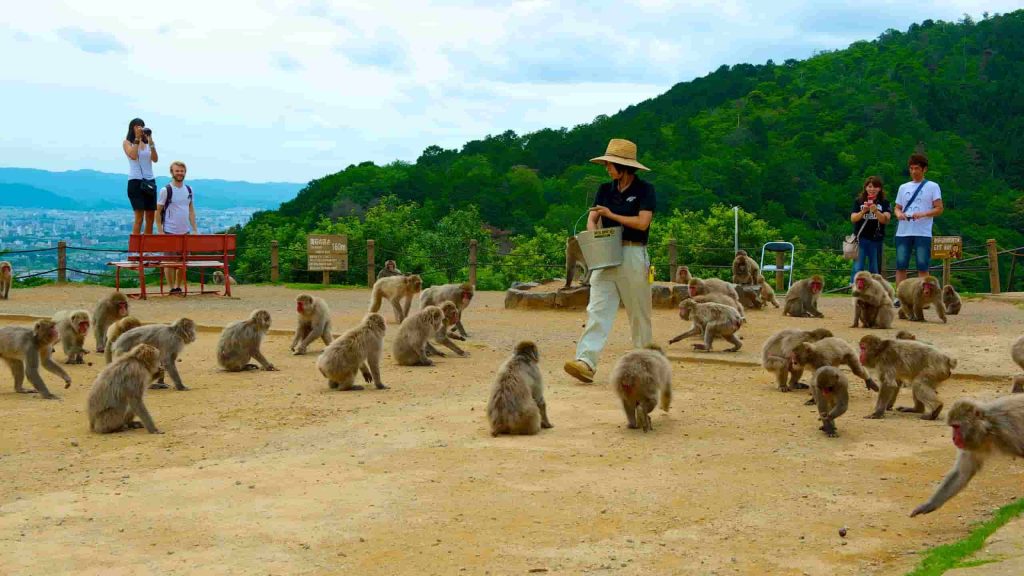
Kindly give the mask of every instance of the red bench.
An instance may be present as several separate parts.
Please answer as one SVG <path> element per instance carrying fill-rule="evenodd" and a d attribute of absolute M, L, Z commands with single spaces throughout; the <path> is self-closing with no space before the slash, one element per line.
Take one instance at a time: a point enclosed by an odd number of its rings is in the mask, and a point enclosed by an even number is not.
<path fill-rule="evenodd" d="M 178 235 L 162 234 L 157 235 L 139 234 L 131 234 L 129 240 L 129 252 L 126 260 L 106 263 L 116 268 L 115 287 L 120 292 L 120 273 L 122 269 L 130 269 L 138 272 L 140 292 L 126 295 L 131 298 L 146 299 L 145 269 L 160 268 L 160 294 L 164 295 L 163 269 L 179 269 L 184 274 L 188 268 L 200 269 L 200 289 L 198 294 L 220 294 L 231 297 L 230 262 L 235 258 L 236 236 L 216 234 Z M 223 291 L 205 289 L 205 270 L 212 268 L 222 270 L 224 277 Z M 187 276 L 184 281 L 182 296 L 188 295 Z"/>

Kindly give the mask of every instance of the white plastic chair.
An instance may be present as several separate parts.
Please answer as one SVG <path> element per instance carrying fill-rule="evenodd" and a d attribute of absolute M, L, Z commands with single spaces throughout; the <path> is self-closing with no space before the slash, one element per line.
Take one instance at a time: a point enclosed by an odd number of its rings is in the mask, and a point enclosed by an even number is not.
<path fill-rule="evenodd" d="M 760 263 L 760 268 L 763 275 L 767 276 L 767 274 L 782 271 L 785 275 L 788 271 L 788 280 L 786 288 L 788 290 L 792 283 L 792 277 L 794 265 L 795 247 L 791 242 L 776 241 L 765 243 L 762 248 Z M 784 264 L 780 270 L 774 262 L 774 255 L 772 258 L 772 263 L 766 264 L 765 259 L 766 252 L 778 253 L 779 252 L 789 252 L 789 264 Z"/>

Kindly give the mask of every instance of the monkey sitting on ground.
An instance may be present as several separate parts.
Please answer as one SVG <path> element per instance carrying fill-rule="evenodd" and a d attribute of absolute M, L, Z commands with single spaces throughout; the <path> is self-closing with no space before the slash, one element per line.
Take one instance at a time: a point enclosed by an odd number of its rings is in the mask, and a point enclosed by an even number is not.
<path fill-rule="evenodd" d="M 459 311 L 459 318 L 455 326 L 458 333 L 464 338 L 468 336 L 462 322 L 465 310 L 470 304 L 474 296 L 475 290 L 473 285 L 468 283 L 450 284 L 429 287 L 423 291 L 420 297 L 421 308 L 432 305 L 439 306 L 445 301 L 449 301 L 455 304 Z M 451 331 L 450 336 L 454 337 L 456 331 Z"/>
<path fill-rule="evenodd" d="M 383 316 L 377 313 L 369 313 L 358 326 L 347 331 L 333 341 L 318 357 L 317 368 L 326 379 L 331 389 L 344 391 L 353 390 L 364 390 L 363 386 L 354 384 L 355 374 L 360 371 L 366 383 L 373 381 L 377 389 L 388 389 L 381 380 L 380 367 L 386 324 Z"/>
<path fill-rule="evenodd" d="M 986 459 L 995 451 L 1017 457 L 1024 457 L 1024 396 L 1005 396 L 990 401 L 958 400 L 952 407 L 948 415 L 948 423 L 952 430 L 952 440 L 958 450 L 956 462 L 929 500 L 915 508 L 911 513 L 911 517 L 932 512 L 940 507 L 964 488 L 982 467 Z"/>
<path fill-rule="evenodd" d="M 382 278 L 397 276 L 403 276 L 404 274 L 398 269 L 395 260 L 387 260 L 383 268 L 381 269 L 376 278 L 378 280 Z"/>
<path fill-rule="evenodd" d="M 211 284 L 218 285 L 224 285 L 225 276 L 222 270 L 217 270 L 212 273 Z M 236 279 L 232 275 L 227 275 L 231 285 L 237 285 L 238 283 Z"/>
<path fill-rule="evenodd" d="M 465 357 L 469 355 L 455 344 L 451 338 L 454 336 L 460 339 L 462 338 L 448 333 L 448 329 L 457 324 L 459 317 L 459 312 L 457 306 L 453 303 L 449 301 L 445 301 L 440 306 L 443 316 L 443 323 L 442 327 L 434 336 L 434 341 L 447 347 L 461 357 Z M 438 350 L 428 341 L 425 346 L 426 354 L 433 355 L 444 357 L 446 355 Z"/>
<path fill-rule="evenodd" d="M 776 375 L 778 389 L 783 392 L 788 392 L 792 389 L 807 388 L 808 386 L 798 382 L 803 373 L 803 366 L 795 367 L 790 363 L 790 354 L 797 345 L 804 342 L 815 342 L 833 336 L 832 331 L 822 328 L 809 331 L 794 329 L 785 329 L 777 332 L 768 338 L 762 348 L 762 366 L 770 372 Z"/>
<path fill-rule="evenodd" d="M 148 344 L 138 344 L 100 372 L 93 384 L 89 394 L 87 405 L 91 432 L 108 433 L 143 427 L 151 434 L 160 433 L 143 401 L 144 388 L 162 374 L 160 350 Z M 141 419 L 141 424 L 134 421 L 136 415 Z"/>
<path fill-rule="evenodd" d="M 317 339 L 322 339 L 325 345 L 329 345 L 332 341 L 330 313 L 328 306 L 322 298 L 301 294 L 296 299 L 296 309 L 298 316 L 296 331 L 290 349 L 296 355 L 303 355 L 311 343 Z"/>
<path fill-rule="evenodd" d="M 399 328 L 397 335 L 393 343 L 393 356 L 398 365 L 405 366 L 433 366 L 434 362 L 426 356 L 426 346 L 430 338 L 443 328 L 444 314 L 438 306 L 427 306 L 418 312 L 411 315 L 404 320 Z"/>
<path fill-rule="evenodd" d="M 543 394 L 542 374 L 539 368 L 539 353 L 535 343 L 528 341 L 521 341 L 516 345 L 513 355 L 501 365 L 492 388 L 487 410 L 492 436 L 503 434 L 528 435 L 537 434 L 541 428 L 554 428 L 547 416 L 546 404 Z"/>
<path fill-rule="evenodd" d="M 883 289 L 888 295 L 891 300 L 895 301 L 896 297 L 896 293 L 891 283 L 880 274 L 872 273 L 871 276 Z"/>
<path fill-rule="evenodd" d="M 32 328 L 16 327 L 0 327 L 0 358 L 9 366 L 14 382 L 15 393 L 29 393 L 34 392 L 23 388 L 23 381 L 26 377 L 43 399 L 57 399 L 57 397 L 49 391 L 39 373 L 40 365 L 48 371 L 61 377 L 65 383 L 65 388 L 70 387 L 72 381 L 69 375 L 51 359 L 52 348 L 59 338 L 56 324 L 51 320 L 36 320 Z"/>
<path fill-rule="evenodd" d="M 898 394 L 901 382 L 911 382 L 915 406 L 898 408 L 899 412 L 921 413 L 921 419 L 935 420 L 941 412 L 943 405 L 936 392 L 937 385 L 950 377 L 958 361 L 930 345 L 911 340 L 883 339 L 867 334 L 860 339 L 860 361 L 862 365 L 875 369 L 881 387 L 874 412 L 866 418 L 882 419 L 887 408 L 893 405 Z"/>
<path fill-rule="evenodd" d="M 84 348 L 84 343 L 90 327 L 90 319 L 87 310 L 79 310 L 69 311 L 64 310 L 54 313 L 53 320 L 57 327 L 63 350 L 66 356 L 65 364 L 84 364 L 84 354 L 89 353 Z"/>
<path fill-rule="evenodd" d="M 1019 337 L 1011 347 L 1011 359 L 1024 371 L 1024 336 Z M 1019 393 L 1024 392 L 1024 375 L 1018 375 L 1014 377 L 1012 392 L 1015 393 Z"/>
<path fill-rule="evenodd" d="M 573 235 L 566 239 L 565 258 L 565 264 L 566 282 L 563 289 L 569 289 L 576 274 L 577 267 L 581 268 L 583 272 L 580 282 L 580 286 L 589 286 L 592 273 L 587 263 L 577 240 Z"/>
<path fill-rule="evenodd" d="M 170 325 L 151 325 L 135 328 L 121 335 L 113 346 L 113 355 L 115 359 L 120 355 L 126 353 L 140 343 L 150 344 L 159 350 L 161 354 L 161 364 L 170 375 L 177 391 L 190 389 L 184 385 L 176 365 L 178 357 L 186 345 L 196 341 L 195 323 L 191 319 L 181 318 Z M 158 389 L 168 389 L 161 374 L 156 383 L 152 384 L 149 388 Z"/>
<path fill-rule="evenodd" d="M 124 333 L 130 330 L 142 326 L 141 322 L 134 316 L 127 316 L 108 326 L 106 334 L 106 347 L 104 351 L 104 357 L 107 364 L 111 364 L 114 342 Z"/>
<path fill-rule="evenodd" d="M 675 283 L 680 284 L 684 284 L 688 285 L 691 278 L 690 272 L 688 266 L 682 265 L 677 268 L 676 273 L 675 279 Z"/>
<path fill-rule="evenodd" d="M 712 343 L 716 337 L 722 337 L 734 345 L 725 352 L 737 352 L 742 346 L 742 342 L 735 336 L 735 332 L 741 327 L 743 320 L 734 307 L 712 302 L 698 303 L 692 298 L 683 301 L 680 305 L 680 316 L 693 317 L 691 329 L 671 339 L 668 344 L 672 344 L 688 337 L 696 335 L 703 337 L 704 343 L 693 344 L 694 350 L 712 351 Z"/>
<path fill-rule="evenodd" d="M 765 306 L 765 302 L 762 298 L 762 291 L 759 285 L 736 285 L 735 288 L 738 294 L 741 305 L 745 308 L 761 309 Z"/>
<path fill-rule="evenodd" d="M 923 278 L 909 278 L 902 281 L 897 287 L 897 293 L 902 305 L 899 309 L 899 318 L 914 321 L 925 321 L 923 309 L 930 304 L 934 309 L 943 323 L 947 323 L 945 308 L 941 300 L 941 292 L 938 281 L 935 277 L 930 275 Z"/>
<path fill-rule="evenodd" d="M 836 337 L 829 337 L 813 342 L 803 342 L 796 345 L 790 355 L 791 371 L 806 369 L 815 370 L 824 366 L 830 366 L 837 367 L 841 365 L 847 365 L 854 374 L 862 379 L 869 390 L 878 391 L 879 387 L 863 367 L 859 360 L 857 351 L 844 340 Z M 808 404 L 814 403 L 812 399 Z"/>
<path fill-rule="evenodd" d="M 106 345 L 106 334 L 110 325 L 124 317 L 128 316 L 129 310 L 128 301 L 124 294 L 116 292 L 101 299 L 95 306 L 92 317 L 97 353 L 104 352 Z"/>
<path fill-rule="evenodd" d="M 777 309 L 780 308 L 780 304 L 776 298 L 776 295 L 774 290 L 767 281 L 762 277 L 760 284 L 760 295 L 763 307 L 770 303 Z"/>
<path fill-rule="evenodd" d="M 736 254 L 735 258 L 732 264 L 732 283 L 740 285 L 755 285 L 760 284 L 763 279 L 758 264 L 743 250 L 739 250 Z"/>
<path fill-rule="evenodd" d="M 815 371 L 812 379 L 811 388 L 813 398 L 812 402 L 816 404 L 822 425 L 819 429 L 826 433 L 828 437 L 839 437 L 834 421 L 846 412 L 849 404 L 849 385 L 845 376 L 836 368 L 832 366 L 822 366 Z"/>
<path fill-rule="evenodd" d="M 413 297 L 422 290 L 422 281 L 420 276 L 415 274 L 404 276 L 396 276 L 381 278 L 375 282 L 372 291 L 369 312 L 375 313 L 380 310 L 383 299 L 388 299 L 393 308 L 397 323 L 401 323 L 409 314 Z"/>
<path fill-rule="evenodd" d="M 788 316 L 799 317 L 809 317 L 824 318 L 823 314 L 818 310 L 818 300 L 824 286 L 822 277 L 814 274 L 812 277 L 798 281 L 792 285 L 786 295 L 783 314 Z"/>
<path fill-rule="evenodd" d="M 615 365 L 610 376 L 612 386 L 621 401 L 628 420 L 628 427 L 632 429 L 640 427 L 645 432 L 653 430 L 650 414 L 660 399 L 660 408 L 667 413 L 671 402 L 671 366 L 662 349 L 656 345 L 650 345 L 644 349 L 635 350 L 624 355 Z"/>
<path fill-rule="evenodd" d="M 942 294 L 941 298 L 947 315 L 957 315 L 960 313 L 962 306 L 962 299 L 955 289 L 951 284 L 948 284 L 942 288 Z"/>
<path fill-rule="evenodd" d="M 895 316 L 893 302 L 884 288 L 871 274 L 865 271 L 860 271 L 855 276 L 852 292 L 854 300 L 854 318 L 852 327 L 856 328 L 860 323 L 866 328 L 891 328 Z"/>
<path fill-rule="evenodd" d="M 11 285 L 13 281 L 13 275 L 11 263 L 7 261 L 0 261 L 0 299 L 8 299 Z"/>
<path fill-rule="evenodd" d="M 251 312 L 250 316 L 247 320 L 237 321 L 227 325 L 223 330 L 217 343 L 217 360 L 219 365 L 226 370 L 234 372 L 261 368 L 267 371 L 274 371 L 278 369 L 264 357 L 261 351 L 262 340 L 271 326 L 271 318 L 268 310 L 258 309 Z M 255 358 L 259 365 L 249 363 L 250 358 Z"/>

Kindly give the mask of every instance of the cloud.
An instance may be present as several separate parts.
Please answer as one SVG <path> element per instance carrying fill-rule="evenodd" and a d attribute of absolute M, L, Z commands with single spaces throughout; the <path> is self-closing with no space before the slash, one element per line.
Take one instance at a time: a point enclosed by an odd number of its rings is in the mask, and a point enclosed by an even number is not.
<path fill-rule="evenodd" d="M 95 54 L 118 53 L 127 53 L 128 49 L 112 34 L 104 31 L 89 31 L 76 27 L 65 27 L 56 31 L 60 37 L 85 52 Z"/>
<path fill-rule="evenodd" d="M 408 69 L 409 62 L 407 56 L 407 50 L 397 33 L 391 31 L 377 37 L 361 38 L 351 40 L 343 45 L 338 47 L 338 51 L 356 65 L 400 72 Z"/>
<path fill-rule="evenodd" d="M 300 61 L 291 55 L 284 53 L 278 53 L 273 56 L 273 63 L 277 68 L 286 72 L 296 72 L 302 70 L 304 67 Z"/>

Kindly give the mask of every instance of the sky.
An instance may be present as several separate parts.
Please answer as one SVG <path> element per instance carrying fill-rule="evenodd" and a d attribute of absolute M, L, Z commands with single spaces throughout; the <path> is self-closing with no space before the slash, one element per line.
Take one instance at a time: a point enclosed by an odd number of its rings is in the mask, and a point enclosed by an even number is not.
<path fill-rule="evenodd" d="M 778 62 L 873 39 L 889 28 L 901 30 L 925 19 L 956 21 L 964 14 L 1005 13 L 1021 7 L 1019 0 L 906 2 L 882 0 L 846 2 L 712 0 L 522 1 L 517 2 L 380 0 L 369 2 L 321 0 L 189 0 L 137 2 L 97 0 L 70 2 L 35 0 L 8 9 L 0 26 L 0 122 L 0 165 L 58 170 L 88 169 L 127 173 L 127 162 L 120 145 L 131 119 L 140 116 L 153 131 L 162 173 L 173 158 L 187 162 L 190 178 L 305 182 L 361 162 L 414 161 L 428 145 L 459 149 L 465 142 L 512 129 L 520 134 L 544 128 L 571 127 L 664 93 L 674 84 L 706 75 L 724 64 Z"/>

